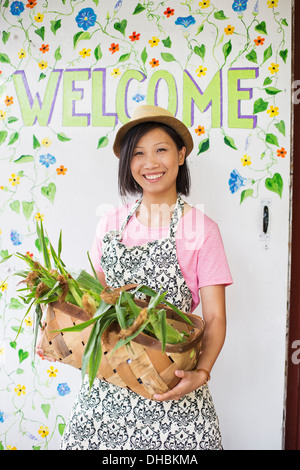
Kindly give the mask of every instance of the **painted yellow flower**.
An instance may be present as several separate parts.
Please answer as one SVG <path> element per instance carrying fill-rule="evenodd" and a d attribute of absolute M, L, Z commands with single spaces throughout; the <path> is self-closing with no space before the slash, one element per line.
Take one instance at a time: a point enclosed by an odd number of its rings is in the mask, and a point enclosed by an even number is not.
<path fill-rule="evenodd" d="M 24 385 L 18 384 L 16 388 L 13 390 L 16 392 L 17 396 L 21 396 L 22 394 L 25 395 L 26 393 L 26 387 Z"/>
<path fill-rule="evenodd" d="M 244 155 L 242 159 L 241 160 L 243 166 L 250 166 L 251 164 L 251 157 L 247 156 L 249 155 Z"/>
<path fill-rule="evenodd" d="M 27 317 L 26 316 L 25 321 L 26 326 L 31 326 L 33 325 L 33 321 L 31 317 Z"/>
<path fill-rule="evenodd" d="M 208 0 L 204 1 L 206 0 L 202 1 L 199 3 L 199 6 L 203 9 L 208 8 L 210 5 L 210 0 Z"/>
<path fill-rule="evenodd" d="M 114 68 L 112 73 L 111 71 L 111 76 L 116 77 L 122 74 L 121 73 L 121 72 L 119 68 L 115 69 Z"/>
<path fill-rule="evenodd" d="M 224 29 L 225 34 L 228 35 L 232 35 L 234 33 L 235 27 L 230 25 L 228 25 L 227 28 Z"/>
<path fill-rule="evenodd" d="M 11 186 L 15 186 L 19 184 L 20 184 L 20 177 L 15 174 L 11 174 L 11 178 L 9 178 L 9 182 L 13 185 Z"/>
<path fill-rule="evenodd" d="M 6 113 L 7 112 L 3 112 L 5 111 L 0 110 L 0 120 L 5 119 Z"/>
<path fill-rule="evenodd" d="M 196 73 L 198 77 L 205 76 L 206 74 L 207 68 L 206 68 L 203 66 L 199 66 L 197 70 L 196 69 Z"/>
<path fill-rule="evenodd" d="M 21 59 L 22 59 L 26 57 L 26 51 L 23 49 L 21 49 L 18 54 L 20 60 Z"/>
<path fill-rule="evenodd" d="M 8 445 L 6 448 L 6 450 L 16 450 L 18 449 L 14 446 Z"/>
<path fill-rule="evenodd" d="M 0 291 L 3 292 L 7 290 L 8 286 L 8 284 L 3 282 L 0 286 Z"/>
<path fill-rule="evenodd" d="M 35 215 L 35 219 L 39 221 L 43 221 L 44 219 L 44 215 L 39 212 Z"/>
<path fill-rule="evenodd" d="M 38 64 L 41 69 L 43 70 L 47 68 L 48 67 L 48 63 L 46 61 L 42 60 L 38 63 Z"/>
<path fill-rule="evenodd" d="M 42 145 L 45 147 L 49 147 L 51 145 L 52 141 L 48 138 L 44 138 L 42 141 Z"/>
<path fill-rule="evenodd" d="M 275 117 L 279 115 L 279 109 L 278 107 L 270 106 L 270 107 L 267 111 L 267 112 L 271 118 Z"/>
<path fill-rule="evenodd" d="M 45 438 L 49 433 L 49 428 L 46 426 L 40 426 L 40 427 L 38 431 L 38 433 L 42 436 L 40 437 Z"/>
<path fill-rule="evenodd" d="M 269 0 L 267 1 L 268 7 L 269 8 L 274 8 L 278 6 L 278 0 Z"/>
<path fill-rule="evenodd" d="M 91 49 L 89 49 L 83 48 L 80 52 L 79 50 L 79 54 L 80 54 L 82 58 L 89 57 L 91 54 Z"/>
<path fill-rule="evenodd" d="M 152 37 L 152 39 L 148 41 L 151 46 L 152 47 L 157 46 L 160 41 L 160 39 L 156 37 Z"/>
<path fill-rule="evenodd" d="M 3 355 L 4 355 L 5 349 L 4 351 L 4 347 L 1 347 L 0 350 L 0 356 Z"/>
<path fill-rule="evenodd" d="M 269 70 L 272 74 L 278 73 L 279 69 L 279 64 L 271 63 L 271 67 L 270 65 Z"/>
<path fill-rule="evenodd" d="M 44 15 L 40 13 L 37 13 L 36 16 L 34 16 L 35 21 L 38 22 L 42 22 L 44 18 Z"/>
<path fill-rule="evenodd" d="M 47 371 L 47 372 L 50 378 L 51 377 L 56 377 L 56 375 L 58 371 L 58 369 L 54 369 L 53 365 L 52 367 L 51 365 L 50 367 Z"/>

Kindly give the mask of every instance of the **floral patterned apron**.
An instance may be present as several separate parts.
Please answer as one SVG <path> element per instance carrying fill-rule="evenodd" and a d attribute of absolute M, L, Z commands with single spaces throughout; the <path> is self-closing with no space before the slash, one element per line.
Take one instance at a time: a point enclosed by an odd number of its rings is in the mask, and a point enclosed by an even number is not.
<path fill-rule="evenodd" d="M 215 450 L 222 449 L 218 419 L 207 384 L 177 401 L 173 400 L 161 402 L 144 398 L 129 390 L 117 387 L 102 380 L 96 379 L 90 395 L 87 379 L 83 384 L 73 407 L 61 444 L 63 450 L 79 449 L 156 450 L 197 450 L 206 449 Z M 128 247 L 122 244 L 123 233 L 127 224 L 141 203 L 142 198 L 134 204 L 120 231 L 114 230 L 107 233 L 103 239 L 103 251 L 101 262 L 107 284 L 113 287 L 134 283 L 144 284 L 159 292 L 161 287 L 168 292 L 167 299 L 187 314 L 191 310 L 192 296 L 180 269 L 176 251 L 176 232 L 183 210 L 184 202 L 179 195 L 173 212 L 168 236 L 162 239 L 151 241 L 143 245 Z"/>

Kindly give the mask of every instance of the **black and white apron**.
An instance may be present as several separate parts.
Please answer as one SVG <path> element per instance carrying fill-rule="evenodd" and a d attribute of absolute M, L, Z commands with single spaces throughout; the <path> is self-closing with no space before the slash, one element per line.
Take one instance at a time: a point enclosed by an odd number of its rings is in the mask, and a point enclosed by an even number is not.
<path fill-rule="evenodd" d="M 73 407 L 61 444 L 63 450 L 79 449 L 140 450 L 222 450 L 222 445 L 218 419 L 207 384 L 180 399 L 160 402 L 142 397 L 127 389 L 120 388 L 96 378 L 90 395 L 87 379 L 83 384 Z M 141 203 L 141 199 L 136 202 L 122 226 L 120 231 L 114 230 L 109 232 L 104 236 L 101 263 L 107 284 L 113 287 L 134 283 L 147 285 L 158 292 L 161 288 L 169 293 L 165 298 L 187 314 L 191 311 L 192 295 L 182 274 L 177 257 L 176 246 L 176 232 L 183 210 L 184 202 L 179 195 L 173 212 L 168 236 L 162 239 L 151 241 L 143 245 L 128 247 L 121 242 L 127 224 Z"/>

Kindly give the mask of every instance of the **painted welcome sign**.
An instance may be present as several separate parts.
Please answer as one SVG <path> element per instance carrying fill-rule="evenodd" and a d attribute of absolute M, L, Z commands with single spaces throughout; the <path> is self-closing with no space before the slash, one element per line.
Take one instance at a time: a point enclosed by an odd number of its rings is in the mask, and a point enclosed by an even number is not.
<path fill-rule="evenodd" d="M 241 204 L 244 210 L 265 191 L 280 201 L 288 187 L 285 181 L 289 159 L 289 113 L 286 104 L 290 97 L 285 78 L 290 72 L 291 2 L 284 0 L 135 0 L 25 0 L 21 1 L 1 0 L 0 8 L 0 260 L 14 250 L 27 251 L 30 257 L 40 253 L 35 234 L 35 220 L 47 219 L 47 204 L 59 210 L 58 186 L 72 190 L 72 171 L 83 159 L 75 143 L 79 133 L 86 145 L 85 164 L 100 155 L 112 153 L 111 147 L 117 127 L 129 120 L 138 103 L 148 103 L 166 107 L 189 127 L 194 138 L 195 149 L 188 161 L 216 156 L 225 168 L 224 188 L 234 204 Z M 24 307 L 20 303 L 5 271 L 0 273 L 0 296 L 1 312 L 10 312 L 12 316 L 0 315 L 0 390 L 7 395 L 6 405 L 0 403 L 0 448 L 19 448 L 14 439 L 20 430 L 22 446 L 29 448 L 50 448 L 63 432 L 66 417 L 55 409 L 73 390 L 58 366 L 46 366 L 44 374 L 30 363 L 28 345 L 33 320 L 27 316 L 16 343 L 13 332 L 19 330 Z"/>

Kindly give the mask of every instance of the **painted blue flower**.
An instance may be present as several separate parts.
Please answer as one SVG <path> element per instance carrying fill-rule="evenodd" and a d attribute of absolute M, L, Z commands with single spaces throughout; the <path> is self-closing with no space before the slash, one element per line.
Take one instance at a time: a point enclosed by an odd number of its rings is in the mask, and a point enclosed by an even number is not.
<path fill-rule="evenodd" d="M 49 168 L 50 164 L 54 164 L 56 162 L 56 158 L 52 155 L 49 153 L 45 155 L 41 155 L 39 158 L 41 164 L 47 166 L 45 167 Z"/>
<path fill-rule="evenodd" d="M 234 0 L 232 7 L 235 12 L 241 12 L 246 10 L 247 8 L 247 4 L 248 0 Z"/>
<path fill-rule="evenodd" d="M 14 1 L 11 5 L 10 10 L 11 14 L 15 16 L 20 16 L 20 15 L 24 10 L 24 3 L 19 1 Z"/>
<path fill-rule="evenodd" d="M 114 12 L 118 12 L 119 10 L 122 6 L 122 0 L 118 0 L 118 1 L 115 6 L 114 8 Z"/>
<path fill-rule="evenodd" d="M 244 183 L 247 179 L 242 177 L 238 172 L 237 170 L 233 170 L 230 175 L 230 177 L 229 182 L 228 180 L 230 190 L 232 194 L 236 193 L 240 188 L 241 187 L 245 185 Z"/>
<path fill-rule="evenodd" d="M 20 240 L 20 235 L 17 231 L 13 230 L 11 230 L 11 232 L 10 237 L 13 244 L 14 245 L 16 246 L 21 244 L 22 242 Z"/>
<path fill-rule="evenodd" d="M 58 383 L 57 389 L 58 393 L 60 396 L 64 396 L 70 393 L 71 390 L 70 389 L 67 383 L 60 383 L 59 385 Z"/>
<path fill-rule="evenodd" d="M 80 10 L 75 19 L 79 28 L 83 28 L 85 31 L 91 27 L 94 26 L 97 18 L 97 16 L 92 8 L 83 8 L 85 9 Z"/>
<path fill-rule="evenodd" d="M 196 21 L 194 17 L 190 15 L 191 16 L 185 17 L 178 17 L 175 22 L 176 25 L 181 25 L 185 27 L 186 28 L 196 23 Z"/>
<path fill-rule="evenodd" d="M 140 93 L 136 93 L 138 94 L 134 95 L 132 99 L 137 102 L 139 102 L 145 100 L 146 95 L 145 97 L 145 95 L 141 95 Z"/>
<path fill-rule="evenodd" d="M 4 412 L 0 410 L 0 423 L 3 423 L 4 421 Z"/>

